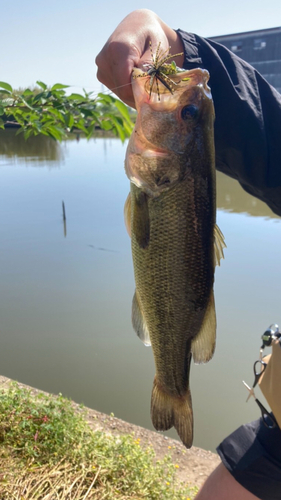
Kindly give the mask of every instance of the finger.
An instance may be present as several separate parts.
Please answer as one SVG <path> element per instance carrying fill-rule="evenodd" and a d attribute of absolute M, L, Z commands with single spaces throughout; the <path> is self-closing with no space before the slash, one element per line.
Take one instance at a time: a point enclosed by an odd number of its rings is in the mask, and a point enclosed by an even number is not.
<path fill-rule="evenodd" d="M 140 56 L 134 46 L 128 46 L 128 44 L 114 41 L 109 41 L 98 55 L 96 59 L 96 63 L 98 67 L 97 78 L 127 104 L 134 107 L 134 101 L 131 83 L 131 76 L 134 65 L 136 66 Z"/>

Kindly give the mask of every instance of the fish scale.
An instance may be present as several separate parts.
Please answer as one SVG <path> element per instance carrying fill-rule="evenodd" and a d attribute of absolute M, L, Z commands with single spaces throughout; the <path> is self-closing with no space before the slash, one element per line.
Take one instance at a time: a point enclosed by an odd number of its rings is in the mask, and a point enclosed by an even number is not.
<path fill-rule="evenodd" d="M 157 370 L 157 375 L 163 386 L 167 387 L 167 391 L 182 395 L 187 392 L 187 374 L 182 370 L 176 370 L 180 375 L 180 380 L 173 381 L 179 388 L 179 394 L 169 382 L 170 373 L 167 369 L 167 365 L 177 364 L 184 368 L 186 361 L 186 345 L 196 334 L 200 328 L 204 314 L 203 305 L 201 315 L 196 309 L 197 301 L 202 302 L 202 296 L 207 301 L 214 282 L 207 279 L 210 271 L 204 251 L 194 244 L 194 230 L 191 211 L 188 205 L 189 199 L 186 181 L 164 194 L 162 199 L 149 199 L 150 227 L 151 235 L 148 248 L 139 250 L 135 236 L 132 233 L 132 252 L 134 265 L 136 286 L 141 304 L 141 308 L 147 322 Z M 173 349 L 164 349 L 165 342 L 170 343 L 170 336 L 174 341 Z M 132 184 L 131 188 L 133 192 L 138 188 Z M 134 208 L 132 204 L 132 217 L 134 217 Z M 208 245 L 213 247 L 212 239 Z"/>

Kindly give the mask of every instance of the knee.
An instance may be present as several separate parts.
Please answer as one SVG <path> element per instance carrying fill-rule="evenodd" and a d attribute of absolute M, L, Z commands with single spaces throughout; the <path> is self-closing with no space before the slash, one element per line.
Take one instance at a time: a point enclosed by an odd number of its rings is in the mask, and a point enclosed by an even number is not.
<path fill-rule="evenodd" d="M 237 482 L 234 478 L 222 463 L 212 472 L 212 473 L 201 488 L 195 498 L 195 500 L 259 500 L 257 497 L 244 488 L 241 484 Z"/>

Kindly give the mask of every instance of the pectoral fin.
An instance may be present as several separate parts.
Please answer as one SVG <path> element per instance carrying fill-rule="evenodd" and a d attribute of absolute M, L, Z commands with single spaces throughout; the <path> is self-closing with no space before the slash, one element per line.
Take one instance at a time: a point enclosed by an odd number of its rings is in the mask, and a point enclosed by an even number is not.
<path fill-rule="evenodd" d="M 217 225 L 215 223 L 214 230 L 214 251 L 215 265 L 216 265 L 220 266 L 220 262 L 221 258 L 224 258 L 224 254 L 223 249 L 226 248 L 226 243 L 225 245 L 224 237 L 221 231 Z"/>
<path fill-rule="evenodd" d="M 216 335 L 216 319 L 214 295 L 212 290 L 209 301 L 203 322 L 201 329 L 197 336 L 193 339 L 191 349 L 194 361 L 196 364 L 205 363 L 209 361 L 212 357 L 215 349 Z"/>
<path fill-rule="evenodd" d="M 134 197 L 133 207 L 133 211 L 132 230 L 138 244 L 139 244 L 140 248 L 144 249 L 148 246 L 150 238 L 150 225 L 148 205 L 148 198 L 147 194 L 142 191 L 134 186 L 134 192 L 130 195 Z"/>
<path fill-rule="evenodd" d="M 148 328 L 145 319 L 141 310 L 139 302 L 137 297 L 137 293 L 136 291 L 133 298 L 132 307 L 132 321 L 133 327 L 136 332 L 138 336 L 146 346 L 151 346 L 151 345 Z"/>

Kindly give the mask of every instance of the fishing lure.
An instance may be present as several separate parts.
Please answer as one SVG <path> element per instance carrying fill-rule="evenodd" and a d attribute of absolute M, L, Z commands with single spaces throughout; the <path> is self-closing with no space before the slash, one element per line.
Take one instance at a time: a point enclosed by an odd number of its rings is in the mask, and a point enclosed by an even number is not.
<path fill-rule="evenodd" d="M 170 54 L 170 47 L 165 51 L 161 51 L 160 48 L 161 42 L 159 42 L 156 50 L 155 57 L 153 54 L 151 41 L 149 42 L 152 61 L 152 64 L 147 64 L 148 70 L 140 75 L 133 76 L 133 78 L 144 77 L 150 76 L 149 85 L 149 98 L 151 98 L 154 82 L 156 83 L 156 87 L 157 91 L 158 99 L 160 102 L 160 93 L 158 81 L 159 81 L 173 94 L 175 89 L 178 84 L 171 79 L 168 75 L 172 75 L 176 74 L 181 71 L 176 65 L 175 60 L 170 63 L 166 63 L 173 57 L 183 55 L 183 52 L 175 54 Z"/>

